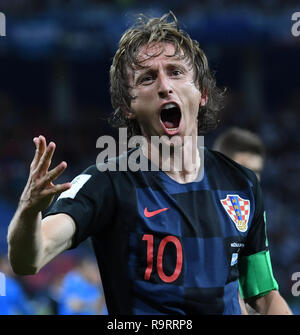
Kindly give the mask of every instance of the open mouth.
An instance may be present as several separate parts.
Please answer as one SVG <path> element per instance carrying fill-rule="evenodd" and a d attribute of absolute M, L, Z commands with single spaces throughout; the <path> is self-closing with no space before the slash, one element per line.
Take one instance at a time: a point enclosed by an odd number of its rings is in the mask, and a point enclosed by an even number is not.
<path fill-rule="evenodd" d="M 180 109 L 178 105 L 174 103 L 169 103 L 165 105 L 162 107 L 160 115 L 161 122 L 165 130 L 169 135 L 173 135 L 179 131 L 179 129 L 181 118 L 181 113 Z"/>

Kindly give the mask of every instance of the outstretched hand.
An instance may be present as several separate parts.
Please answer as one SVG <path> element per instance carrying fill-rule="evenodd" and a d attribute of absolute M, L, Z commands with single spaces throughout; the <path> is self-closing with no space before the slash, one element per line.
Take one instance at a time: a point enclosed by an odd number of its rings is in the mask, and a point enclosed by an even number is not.
<path fill-rule="evenodd" d="M 54 142 L 50 142 L 47 147 L 45 136 L 40 136 L 33 139 L 36 149 L 34 158 L 30 166 L 30 172 L 28 180 L 20 199 L 20 206 L 26 211 L 34 214 L 44 210 L 49 207 L 55 195 L 59 194 L 71 187 L 71 183 L 67 183 L 54 185 L 53 183 L 66 169 L 67 165 L 64 161 L 51 170 L 49 169 L 56 146 Z"/>

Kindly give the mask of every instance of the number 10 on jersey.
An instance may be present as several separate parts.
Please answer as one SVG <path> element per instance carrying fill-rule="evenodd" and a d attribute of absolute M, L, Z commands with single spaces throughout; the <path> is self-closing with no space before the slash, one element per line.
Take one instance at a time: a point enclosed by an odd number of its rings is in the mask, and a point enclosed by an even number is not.
<path fill-rule="evenodd" d="M 182 270 L 183 258 L 182 246 L 180 240 L 176 237 L 171 235 L 167 235 L 169 236 L 164 237 L 159 244 L 157 252 L 157 272 L 160 278 L 163 282 L 170 283 L 174 282 L 179 276 Z M 168 243 L 173 243 L 176 249 L 176 265 L 174 270 L 172 274 L 168 275 L 164 272 L 163 265 L 163 260 L 164 256 L 165 248 Z M 142 240 L 147 242 L 147 267 L 145 271 L 144 279 L 149 281 L 153 270 L 154 244 L 154 236 L 151 234 L 144 234 Z"/>

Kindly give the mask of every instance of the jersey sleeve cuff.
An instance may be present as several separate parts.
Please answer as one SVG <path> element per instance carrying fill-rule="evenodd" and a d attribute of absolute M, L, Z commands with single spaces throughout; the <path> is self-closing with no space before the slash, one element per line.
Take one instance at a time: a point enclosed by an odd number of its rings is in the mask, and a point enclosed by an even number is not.
<path fill-rule="evenodd" d="M 239 272 L 240 292 L 243 299 L 250 298 L 256 296 L 262 296 L 266 294 L 272 290 L 278 290 L 278 284 L 273 275 L 272 267 L 271 263 L 269 250 L 265 250 L 251 255 L 242 257 L 239 261 Z"/>

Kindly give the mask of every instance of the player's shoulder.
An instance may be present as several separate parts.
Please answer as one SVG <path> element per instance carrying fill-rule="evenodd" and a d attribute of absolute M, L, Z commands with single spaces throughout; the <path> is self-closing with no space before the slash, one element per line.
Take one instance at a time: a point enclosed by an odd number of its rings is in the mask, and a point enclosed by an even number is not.
<path fill-rule="evenodd" d="M 79 190 L 82 192 L 86 192 L 90 194 L 99 192 L 99 188 L 103 189 L 107 189 L 111 187 L 111 179 L 109 175 L 105 172 L 99 170 L 96 164 L 92 164 L 80 172 L 73 178 L 71 182 L 72 186 L 70 190 L 65 191 L 64 193 L 68 194 L 68 192 L 76 192 L 76 194 Z"/>
<path fill-rule="evenodd" d="M 225 176 L 230 179 L 236 180 L 238 182 L 242 182 L 243 180 L 252 186 L 257 185 L 258 182 L 255 173 L 251 170 L 241 165 L 233 160 L 227 156 L 217 151 L 211 149 L 205 148 L 205 161 L 206 167 L 208 171 L 218 171 L 220 176 Z"/>
<path fill-rule="evenodd" d="M 118 172 L 126 172 L 128 169 L 128 160 L 131 153 L 137 148 L 135 148 L 116 156 L 107 158 L 102 161 L 96 161 L 96 163 L 89 166 L 79 174 L 78 178 L 90 178 L 94 180 L 103 180 L 108 179 L 115 178 Z"/>
<path fill-rule="evenodd" d="M 80 172 L 74 179 L 74 180 L 79 179 L 85 179 L 89 180 L 91 179 L 95 180 L 100 179 L 106 179 L 107 177 L 105 173 L 101 172 L 98 168 L 96 164 L 95 164 L 88 166 L 88 167 Z"/>

